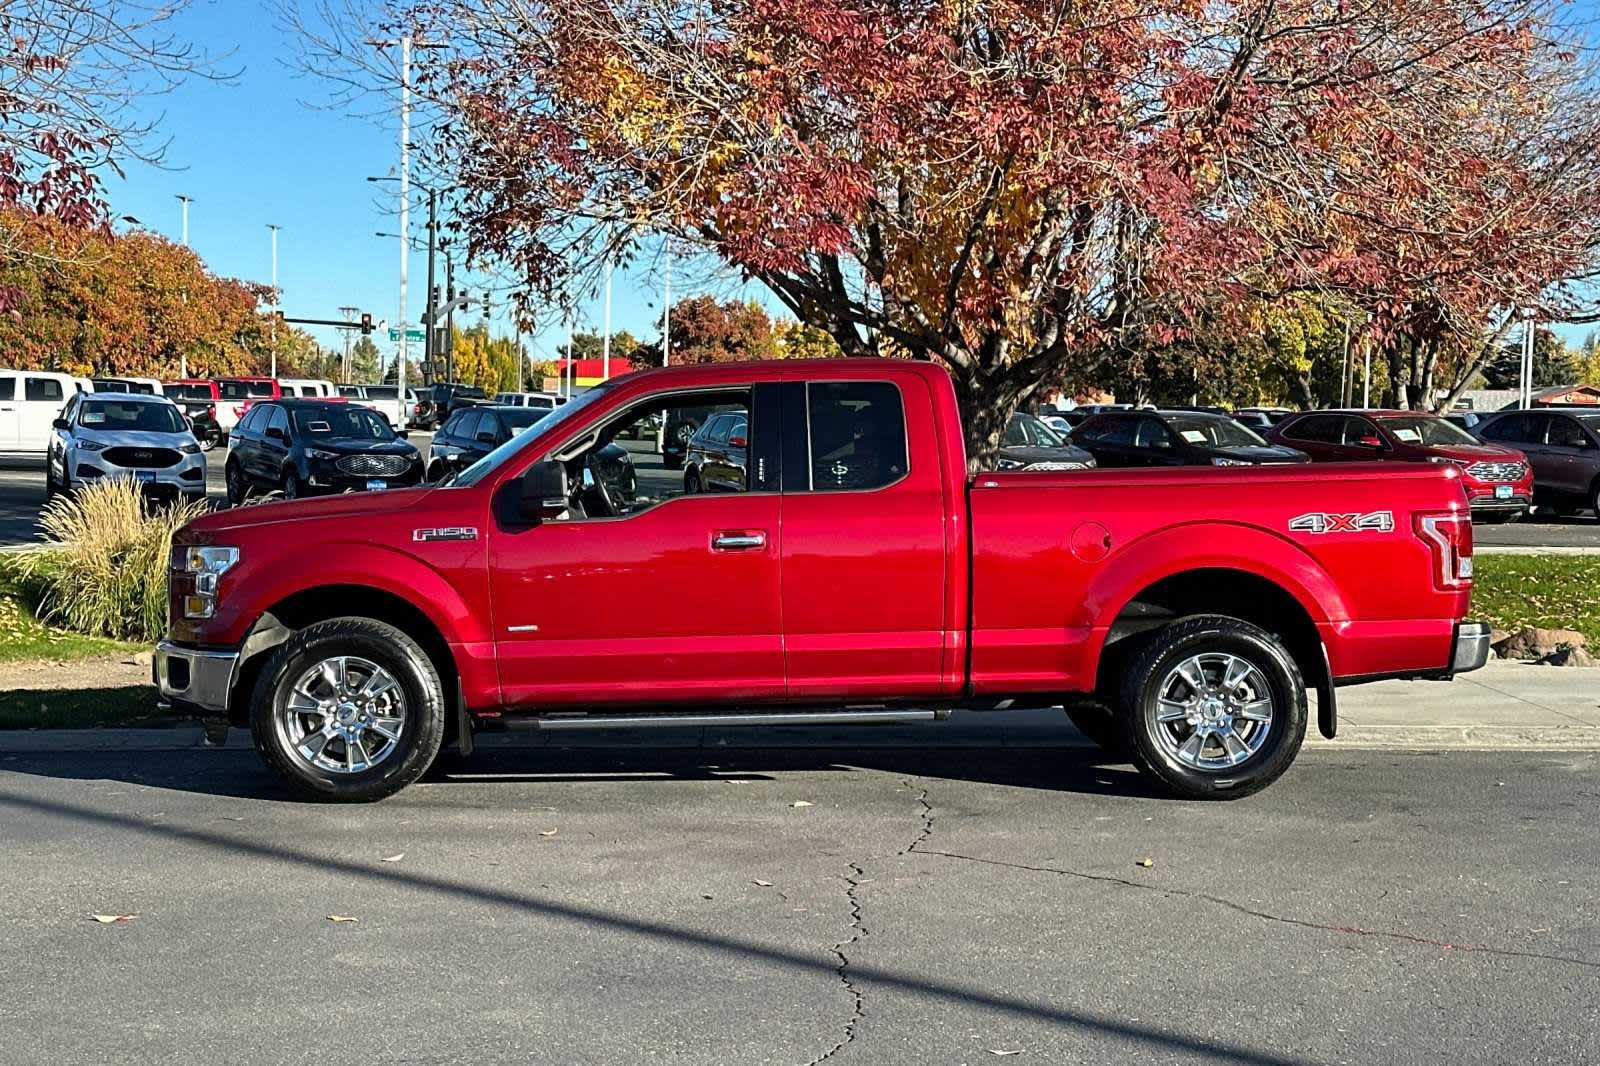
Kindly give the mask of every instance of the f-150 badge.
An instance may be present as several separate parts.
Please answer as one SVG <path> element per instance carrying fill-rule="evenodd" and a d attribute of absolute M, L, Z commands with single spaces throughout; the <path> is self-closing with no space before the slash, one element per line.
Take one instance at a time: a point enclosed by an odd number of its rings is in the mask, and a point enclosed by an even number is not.
<path fill-rule="evenodd" d="M 1288 524 L 1288 530 L 1316 534 L 1350 532 L 1391 532 L 1394 528 L 1394 517 L 1391 511 L 1385 510 L 1366 513 L 1307 513 L 1291 519 Z"/>
<path fill-rule="evenodd" d="M 448 541 L 475 541 L 478 536 L 478 530 L 474 527 L 438 527 L 413 529 L 413 540 L 419 542 Z"/>

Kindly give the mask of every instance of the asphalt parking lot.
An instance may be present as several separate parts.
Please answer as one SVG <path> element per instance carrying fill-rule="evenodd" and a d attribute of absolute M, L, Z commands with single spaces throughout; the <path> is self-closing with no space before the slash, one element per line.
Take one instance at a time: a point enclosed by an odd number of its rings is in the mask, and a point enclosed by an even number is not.
<path fill-rule="evenodd" d="M 771 751 L 654 749 L 648 737 L 628 746 L 491 750 L 378 806 L 330 807 L 289 802 L 250 749 L 0 755 L 0 982 L 0 1037 L 14 1063 L 748 1063 L 1225 1062 L 1230 1063 L 1593 1062 L 1600 1023 L 1600 910 L 1595 753 L 1311 751 L 1271 791 L 1235 804 L 1197 804 L 1156 798 L 1128 767 L 1103 764 L 1089 749 L 849 748 Z M 100 925 L 90 915 L 135 917 Z"/>

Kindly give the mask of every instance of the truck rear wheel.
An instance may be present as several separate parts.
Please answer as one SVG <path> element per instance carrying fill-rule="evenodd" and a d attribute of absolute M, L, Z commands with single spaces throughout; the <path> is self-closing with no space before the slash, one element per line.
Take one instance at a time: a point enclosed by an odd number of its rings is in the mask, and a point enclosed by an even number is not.
<path fill-rule="evenodd" d="M 268 764 L 297 792 L 307 798 L 339 802 L 367 802 L 387 797 L 412 783 L 426 771 L 440 749 L 446 720 L 446 704 L 437 668 L 416 642 L 396 627 L 367 618 L 339 618 L 309 625 L 274 651 L 257 680 L 251 702 L 251 728 L 256 747 Z"/>
<path fill-rule="evenodd" d="M 1222 615 L 1187 618 L 1157 631 L 1131 663 L 1122 685 L 1119 713 L 1133 755 L 1139 767 L 1181 797 L 1197 799 L 1231 799 L 1253 794 L 1278 779 L 1293 761 L 1303 741 L 1308 720 L 1305 683 L 1291 655 L 1274 635 L 1250 623 Z"/>

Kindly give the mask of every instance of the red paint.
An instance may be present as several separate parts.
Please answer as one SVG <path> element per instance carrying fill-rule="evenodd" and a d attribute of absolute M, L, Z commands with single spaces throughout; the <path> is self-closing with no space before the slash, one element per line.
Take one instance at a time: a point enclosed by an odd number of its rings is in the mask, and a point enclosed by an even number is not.
<path fill-rule="evenodd" d="M 382 492 L 268 504 L 208 515 L 179 532 L 178 543 L 236 544 L 242 561 L 223 578 L 215 619 L 172 623 L 174 640 L 236 647 L 266 610 L 303 591 L 333 584 L 383 592 L 415 605 L 449 644 L 470 708 L 482 714 L 570 705 L 917 699 L 1087 690 L 1094 687 L 1103 646 L 1120 611 L 1157 581 L 1196 570 L 1225 570 L 1270 582 L 1294 600 L 1322 635 L 1336 677 L 1445 670 L 1455 624 L 1467 612 L 1469 588 L 1438 585 L 1439 551 L 1417 534 L 1417 514 L 1467 514 L 1461 470 L 1430 463 L 1209 469 L 986 473 L 968 489 L 962 436 L 950 380 L 933 365 L 906 361 L 837 360 L 670 368 L 620 377 L 573 421 L 529 439 L 523 450 L 476 486 Z M 502 520 L 495 502 L 535 460 L 620 409 L 658 391 L 756 382 L 853 379 L 889 380 L 902 390 L 909 444 L 908 475 L 886 488 L 866 492 L 717 494 L 682 497 L 625 518 L 521 525 Z M 1304 513 L 1363 514 L 1393 512 L 1392 530 L 1289 531 L 1288 522 Z M 759 549 L 716 552 L 711 538 L 726 531 L 765 534 Z M 414 541 L 414 529 L 470 526 L 476 540 Z M 1224 598 L 1206 609 L 1226 614 L 1235 603 Z"/>

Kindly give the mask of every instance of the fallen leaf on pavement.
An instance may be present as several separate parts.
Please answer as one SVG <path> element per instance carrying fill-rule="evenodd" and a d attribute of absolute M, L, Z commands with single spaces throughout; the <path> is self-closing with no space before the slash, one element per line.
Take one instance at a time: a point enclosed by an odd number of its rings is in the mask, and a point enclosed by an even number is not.
<path fill-rule="evenodd" d="M 543 837 L 553 837 L 559 832 L 559 828 L 553 828 L 551 829 L 539 831 L 539 835 Z"/>
<path fill-rule="evenodd" d="M 1151 858 L 1147 857 L 1139 860 L 1136 864 L 1141 867 L 1148 868 L 1153 867 L 1155 861 Z"/>
<path fill-rule="evenodd" d="M 1007 1056 L 1018 1055 L 1024 1052 L 1020 1049 L 1013 1050 L 995 1049 L 989 1049 L 991 1054 L 997 1056 Z"/>
<path fill-rule="evenodd" d="M 811 801 L 800 800 L 798 801 L 794 801 L 790 806 L 794 808 L 800 808 L 809 807 L 814 805 Z"/>
<path fill-rule="evenodd" d="M 765 880 L 756 879 L 751 882 L 754 886 L 762 887 L 772 887 L 773 883 Z"/>
<path fill-rule="evenodd" d="M 104 924 L 124 923 L 129 921 L 138 916 L 133 914 L 114 915 L 110 914 L 93 914 L 89 916 L 97 923 Z"/>
<path fill-rule="evenodd" d="M 327 917 L 329 921 L 336 923 L 354 923 L 359 921 L 360 919 L 356 917 L 343 916 L 330 914 Z"/>
<path fill-rule="evenodd" d="M 394 855 L 380 858 L 380 861 L 388 863 L 398 862 L 405 857 L 405 853 L 398 853 Z"/>

